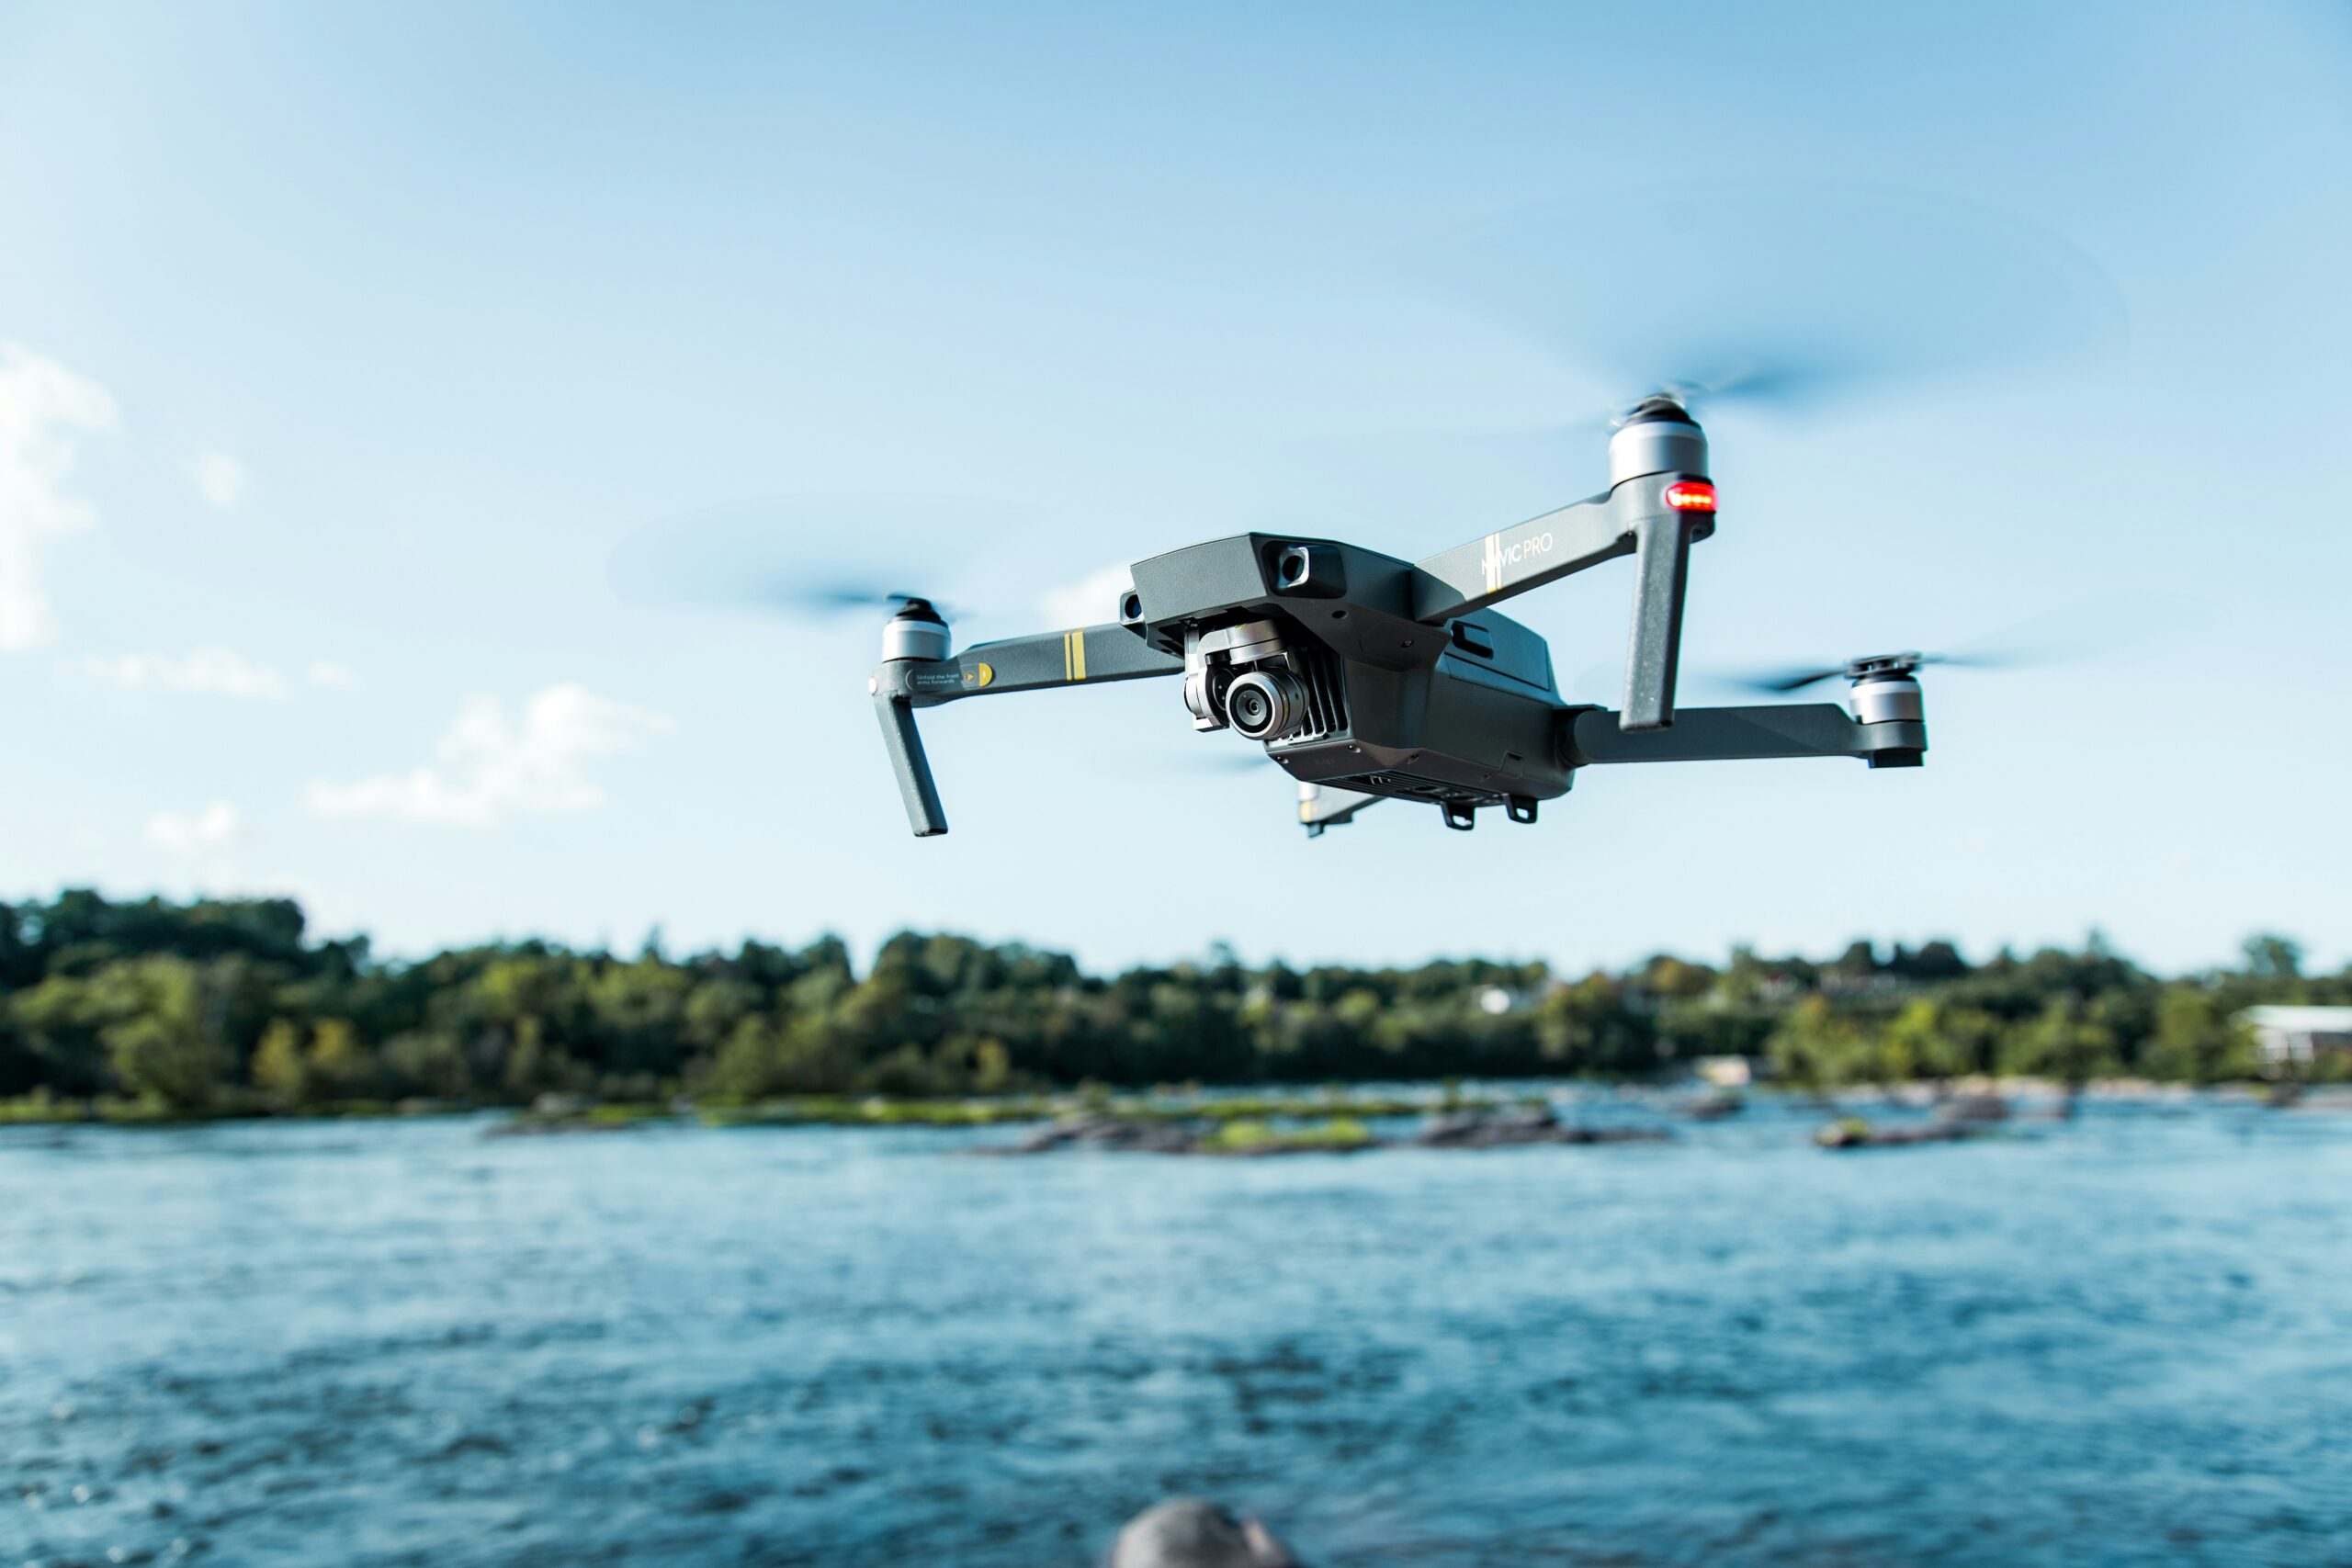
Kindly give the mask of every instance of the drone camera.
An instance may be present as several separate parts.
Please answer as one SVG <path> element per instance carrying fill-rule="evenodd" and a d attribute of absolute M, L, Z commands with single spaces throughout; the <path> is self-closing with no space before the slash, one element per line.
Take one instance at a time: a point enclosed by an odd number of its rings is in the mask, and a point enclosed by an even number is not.
<path fill-rule="evenodd" d="M 1184 680 L 1182 693 L 1185 706 L 1193 716 L 1195 730 L 1209 731 L 1226 727 L 1225 698 L 1234 675 L 1230 666 L 1205 665 L 1188 673 Z"/>
<path fill-rule="evenodd" d="M 1303 682 L 1290 671 L 1277 668 L 1261 668 L 1236 677 L 1224 693 L 1224 705 L 1232 728 L 1249 739 L 1265 741 L 1281 736 L 1296 727 L 1306 707 L 1306 693 Z"/>

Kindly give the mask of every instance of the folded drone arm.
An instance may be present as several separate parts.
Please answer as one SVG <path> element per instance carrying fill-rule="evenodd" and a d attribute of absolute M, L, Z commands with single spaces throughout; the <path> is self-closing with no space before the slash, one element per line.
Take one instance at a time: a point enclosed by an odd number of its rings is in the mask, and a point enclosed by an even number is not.
<path fill-rule="evenodd" d="M 1678 511 L 1666 498 L 1679 476 L 1668 473 L 1627 479 L 1608 492 L 1454 547 L 1417 564 L 1414 618 L 1435 626 L 1622 556 L 1637 555 L 1638 576 L 1627 663 L 1624 725 L 1634 731 L 1663 729 L 1675 720 L 1674 700 L 1689 546 L 1713 531 L 1712 511 Z"/>
<path fill-rule="evenodd" d="M 1118 624 L 1102 624 L 1062 632 L 1035 634 L 977 645 L 937 662 L 916 662 L 910 672 L 908 698 L 915 706 L 929 706 L 973 696 L 1178 674 L 1185 668 L 1182 656 L 1159 652 L 1134 632 Z"/>
<path fill-rule="evenodd" d="M 945 659 L 887 660 L 876 671 L 870 687 L 891 767 L 916 837 L 934 836 L 947 832 L 944 811 L 915 720 L 914 710 L 973 696 L 1182 673 L 1182 658 L 1158 652 L 1124 626 L 1105 624 L 1058 633 L 1038 634 L 978 645 Z"/>
<path fill-rule="evenodd" d="M 1417 563 L 1413 618 L 1436 626 L 1634 551 L 1635 538 L 1630 509 L 1615 504 L 1615 492 L 1577 502 L 1448 549 Z"/>

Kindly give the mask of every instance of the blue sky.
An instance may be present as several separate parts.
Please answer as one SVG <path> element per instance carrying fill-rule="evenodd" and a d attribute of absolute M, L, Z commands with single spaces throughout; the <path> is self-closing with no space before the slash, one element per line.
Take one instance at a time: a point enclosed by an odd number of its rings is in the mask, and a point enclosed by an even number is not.
<path fill-rule="evenodd" d="M 904 924 L 1035 941 L 1104 964 L 1204 952 L 1368 961 L 1477 952 L 1581 964 L 1733 943 L 1829 951 L 1854 934 L 2034 944 L 2089 930 L 2165 967 L 2219 961 L 2251 930 L 2285 930 L 2331 964 L 2350 956 L 2345 487 L 2352 338 L 2352 21 L 2340 7 L 2133 4 L 2035 6 L 636 7 L 12 5 L 0 9 L 0 891 L 288 891 L 399 952 L 504 933 L 680 946 L 839 931 L 864 946 Z M 1527 209 L 1589 214 L 1594 233 L 1690 181 L 1720 190 L 1866 189 L 1980 219 L 2060 260 L 2098 316 L 2092 350 L 2007 355 L 1805 419 L 1727 409 L 1711 423 L 1725 517 L 1694 561 L 1686 665 L 1724 668 L 1952 641 L 2119 592 L 2154 620 L 2130 648 L 2049 670 L 1932 680 L 1930 766 L 1905 774 L 1828 761 L 1590 772 L 1537 829 L 1446 833 L 1430 810 L 1389 806 L 1308 844 L 1279 777 L 1208 774 L 1172 682 L 956 705 L 927 723 L 955 833 L 908 838 L 863 696 L 871 627 L 788 625 L 628 601 L 605 579 L 615 547 L 649 523 L 753 497 L 970 497 L 873 502 L 863 538 L 786 537 L 784 554 L 870 558 L 977 607 L 967 638 L 1061 625 L 1059 603 L 1104 567 L 1244 526 L 1329 533 L 1418 556 L 1600 488 L 1600 442 L 1566 429 L 1628 388 L 1611 367 L 1540 352 L 1430 281 L 1430 246 Z M 1566 678 L 1615 657 L 1629 587 L 1619 567 L 1522 602 Z M 1973 342 L 1967 276 L 1847 283 L 1860 321 L 1926 321 Z M 1558 421 L 1557 441 L 1485 438 Z"/>

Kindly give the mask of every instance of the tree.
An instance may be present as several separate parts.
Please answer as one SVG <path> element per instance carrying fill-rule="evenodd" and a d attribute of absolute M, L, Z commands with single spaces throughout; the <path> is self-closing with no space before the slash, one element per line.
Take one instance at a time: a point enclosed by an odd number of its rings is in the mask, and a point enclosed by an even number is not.
<path fill-rule="evenodd" d="M 2257 1050 L 2249 1032 L 2234 1022 L 2222 1010 L 2216 998 L 2203 990 L 2177 987 L 2168 990 L 2159 1003 L 2154 1028 L 2143 1055 L 2142 1066 L 2154 1077 L 2199 1083 L 2211 1083 L 2253 1077 L 2257 1069 Z"/>
<path fill-rule="evenodd" d="M 2247 973 L 2257 979 L 2282 982 L 2301 978 L 2304 955 L 2302 947 L 2291 939 L 2273 933 L 2259 933 L 2248 938 L 2242 946 Z"/>
<path fill-rule="evenodd" d="M 2052 998 L 2033 1023 L 2011 1035 L 2005 1045 L 2001 1066 L 2007 1072 L 2052 1078 L 2075 1092 L 2096 1077 L 2120 1072 L 2116 1039 L 2109 1031 L 2088 1015 L 2081 1002 L 2069 996 Z"/>
<path fill-rule="evenodd" d="M 267 1027 L 249 1066 L 249 1076 L 254 1085 L 285 1107 L 297 1107 L 308 1101 L 311 1087 L 310 1068 L 303 1051 L 303 1034 L 300 1026 L 285 1018 L 275 1019 Z"/>
<path fill-rule="evenodd" d="M 116 1016 L 100 1031 L 115 1078 L 130 1094 L 179 1110 L 199 1110 L 212 1102 L 234 1060 L 209 1017 L 202 972 L 183 958 L 157 957 L 107 966 L 97 977 L 105 1007 Z"/>

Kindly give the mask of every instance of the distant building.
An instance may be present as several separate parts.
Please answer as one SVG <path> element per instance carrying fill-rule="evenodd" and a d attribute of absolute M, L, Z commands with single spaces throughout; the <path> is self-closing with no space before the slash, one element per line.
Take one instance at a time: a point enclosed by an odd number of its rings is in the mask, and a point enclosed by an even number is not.
<path fill-rule="evenodd" d="M 2290 1006 L 2258 1006 L 2245 1010 L 2238 1019 L 2253 1032 L 2266 1067 L 2309 1064 L 2323 1051 L 2352 1051 L 2352 1007 Z"/>
<path fill-rule="evenodd" d="M 1710 1055 L 1697 1058 L 1693 1065 L 1696 1075 L 1702 1080 L 1718 1088 L 1737 1089 L 1749 1086 L 1758 1075 L 1760 1064 L 1747 1057 L 1736 1055 Z"/>

